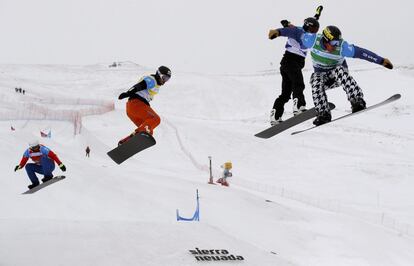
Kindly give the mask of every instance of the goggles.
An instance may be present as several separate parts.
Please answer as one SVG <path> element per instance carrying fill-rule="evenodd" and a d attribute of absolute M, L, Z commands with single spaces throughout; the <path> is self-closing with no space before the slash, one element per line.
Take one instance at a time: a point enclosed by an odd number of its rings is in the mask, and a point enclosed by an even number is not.
<path fill-rule="evenodd" d="M 334 40 L 327 42 L 332 46 L 339 46 L 340 42 L 339 40 Z"/>
<path fill-rule="evenodd" d="M 331 40 L 327 39 L 324 35 L 322 39 L 323 41 L 323 43 L 331 46 L 339 46 L 340 42 L 340 40 Z"/>
<path fill-rule="evenodd" d="M 35 151 L 36 151 L 40 149 L 40 145 L 38 145 L 30 147 L 30 150 Z"/>
<path fill-rule="evenodd" d="M 323 43 L 327 51 L 328 50 L 330 52 L 334 51 L 340 44 L 340 40 L 332 40 L 330 41 L 325 38 L 322 38 Z"/>
<path fill-rule="evenodd" d="M 160 76 L 164 83 L 168 81 L 170 78 L 170 76 L 162 74 Z"/>
<path fill-rule="evenodd" d="M 157 71 L 158 76 L 160 77 L 163 82 L 163 83 L 167 82 L 170 78 L 171 77 L 165 74 L 160 73 L 160 71 Z"/>

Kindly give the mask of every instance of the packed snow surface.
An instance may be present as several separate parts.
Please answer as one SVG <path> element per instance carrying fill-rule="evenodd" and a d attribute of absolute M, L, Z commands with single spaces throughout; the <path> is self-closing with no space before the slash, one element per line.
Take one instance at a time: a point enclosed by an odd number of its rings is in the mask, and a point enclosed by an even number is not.
<path fill-rule="evenodd" d="M 137 82 L 142 75 L 152 73 L 151 69 L 127 62 L 111 69 L 107 64 L 80 66 L 54 65 L 0 65 L 0 111 L 1 177 L 0 185 L 0 265 L 239 265 L 336 265 L 367 266 L 414 265 L 414 129 L 413 124 L 414 102 L 414 69 L 409 66 L 398 66 L 392 71 L 371 64 L 351 67 L 351 72 L 362 88 L 369 106 L 400 92 L 402 98 L 394 103 L 294 136 L 290 132 L 311 126 L 311 120 L 270 139 L 259 139 L 253 135 L 269 126 L 268 116 L 274 100 L 280 91 L 280 75 L 271 71 L 217 75 L 176 71 L 151 104 L 161 117 L 161 124 L 155 131 L 156 145 L 138 154 L 121 165 L 116 165 L 106 154 L 119 140 L 134 130 L 134 126 L 125 113 L 125 100 L 119 102 L 118 95 Z M 21 195 L 30 182 L 24 170 L 13 172 L 29 142 L 36 137 L 55 152 L 67 167 L 65 179 L 31 195 Z M 27 119 L 22 111 L 29 103 L 47 106 L 47 112 L 74 111 L 95 106 L 78 104 L 74 98 L 115 103 L 115 110 L 101 115 L 82 116 L 81 134 L 74 135 L 74 125 L 70 120 Z M 242 256 L 244 260 L 200 262 L 189 250 L 226 250 L 234 256 Z M 214 181 L 220 176 L 221 165 L 228 160 L 233 163 L 233 176 L 229 181 L 231 186 L 209 185 L 208 156 L 212 156 Z M 350 112 L 350 105 L 342 88 L 328 91 L 328 99 L 337 106 L 331 113 L 336 117 Z M 200 222 L 176 222 L 176 209 L 182 216 L 191 217 L 195 210 L 197 188 L 200 196 Z M 308 108 L 313 105 L 309 86 L 307 81 L 306 98 Z M 290 101 L 285 107 L 284 119 L 292 115 Z M 8 119 L 9 111 L 22 113 L 20 118 Z M 52 138 L 40 138 L 40 131 L 51 132 Z M 91 158 L 85 157 L 85 146 L 91 147 Z M 14 91 L 17 86 L 26 90 L 25 96 Z M 311 71 L 304 71 L 305 81 L 309 80 Z M 46 99 L 61 99 L 59 103 L 52 104 Z M 61 175 L 57 167 L 54 175 Z"/>

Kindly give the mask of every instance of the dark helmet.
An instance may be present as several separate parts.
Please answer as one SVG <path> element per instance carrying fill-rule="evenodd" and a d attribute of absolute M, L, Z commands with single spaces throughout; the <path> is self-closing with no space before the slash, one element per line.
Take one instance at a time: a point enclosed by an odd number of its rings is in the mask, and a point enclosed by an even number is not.
<path fill-rule="evenodd" d="M 310 18 L 306 18 L 304 21 L 303 29 L 307 32 L 316 33 L 319 29 L 319 23 L 317 19 L 313 17 L 308 17 Z"/>
<path fill-rule="evenodd" d="M 335 26 L 330 25 L 332 26 L 327 26 L 323 31 L 322 35 L 325 40 L 325 41 L 329 42 L 335 40 L 342 40 L 341 31 Z"/>
<path fill-rule="evenodd" d="M 171 71 L 168 67 L 164 66 L 160 66 L 157 71 L 158 74 L 167 75 L 169 77 L 171 77 Z"/>
<path fill-rule="evenodd" d="M 157 71 L 156 74 L 162 82 L 162 84 L 163 84 L 171 78 L 171 71 L 168 67 L 164 66 L 160 66 Z"/>

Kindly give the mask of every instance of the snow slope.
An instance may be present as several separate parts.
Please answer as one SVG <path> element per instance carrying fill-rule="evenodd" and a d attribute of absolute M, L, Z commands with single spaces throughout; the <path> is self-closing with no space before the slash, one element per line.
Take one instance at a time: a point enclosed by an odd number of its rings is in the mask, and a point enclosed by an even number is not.
<path fill-rule="evenodd" d="M 219 75 L 176 72 L 170 82 L 162 88 L 152 105 L 163 121 L 154 134 L 158 144 L 118 166 L 105 155 L 124 136 L 135 129 L 125 114 L 125 102 L 116 99 L 119 93 L 135 83 L 140 76 L 151 70 L 128 62 L 117 68 L 108 68 L 107 64 L 83 66 L 47 65 L 0 65 L 0 89 L 2 108 L 15 106 L 26 101 L 25 96 L 88 98 L 115 102 L 115 111 L 100 115 L 84 117 L 81 135 L 73 136 L 73 124 L 63 121 L 41 120 L 0 120 L 1 168 L 3 174 L 0 182 L 0 265 L 199 265 L 207 262 L 197 262 L 189 249 L 227 249 L 230 254 L 243 256 L 244 261 L 230 262 L 209 262 L 209 265 L 245 264 L 256 265 L 414 265 L 414 218 L 413 173 L 414 129 L 412 125 L 414 103 L 412 87 L 414 72 L 410 66 L 401 66 L 392 71 L 370 65 L 355 66 L 353 74 L 363 89 L 369 106 L 395 93 L 401 93 L 403 98 L 392 104 L 292 137 L 289 130 L 272 139 L 264 140 L 252 136 L 268 125 L 268 113 L 278 92 L 280 77 L 269 72 Z M 43 143 L 55 151 L 67 167 L 67 179 L 29 196 L 20 195 L 29 183 L 24 170 L 14 173 L 13 169 L 30 141 L 44 128 L 51 128 L 52 139 L 42 139 Z M 234 163 L 233 177 L 228 188 L 208 185 L 208 155 L 213 157 L 214 176 L 218 177 L 221 164 L 229 159 Z M 350 111 L 344 92 L 338 88 L 328 92 L 328 98 L 338 106 L 332 116 L 339 116 Z M 175 216 L 176 208 L 184 216 L 193 216 L 196 188 L 200 194 L 200 222 L 177 222 Z M 15 94 L 16 85 L 26 89 L 28 95 Z M 84 158 L 85 145 L 91 146 L 91 158 Z M 56 105 L 56 109 L 77 109 L 73 106 Z M 291 104 L 287 103 L 285 117 L 290 116 Z M 308 87 L 306 93 L 308 106 L 312 105 Z M 311 125 L 310 121 L 293 129 L 300 129 Z M 306 81 L 311 76 L 308 70 L 305 74 Z M 11 124 L 17 131 L 10 131 Z"/>

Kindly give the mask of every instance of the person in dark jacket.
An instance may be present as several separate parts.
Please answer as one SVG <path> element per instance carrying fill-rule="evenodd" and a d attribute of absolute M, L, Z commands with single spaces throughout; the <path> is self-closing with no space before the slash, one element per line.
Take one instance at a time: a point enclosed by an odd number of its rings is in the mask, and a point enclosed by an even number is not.
<path fill-rule="evenodd" d="M 304 67 L 308 48 L 304 47 L 301 38 L 304 33 L 316 33 L 319 29 L 319 23 L 318 21 L 323 7 L 319 6 L 314 17 L 306 18 L 302 27 L 298 27 L 291 24 L 286 20 L 281 21 L 283 28 L 269 30 L 268 38 L 272 40 L 278 37 L 288 37 L 288 39 L 285 46 L 286 50 L 280 64 L 280 71 L 282 78 L 282 88 L 281 93 L 278 98 L 274 101 L 273 108 L 270 115 L 270 122 L 272 126 L 282 122 L 282 116 L 284 112 L 284 106 L 292 96 L 293 100 L 293 115 L 296 115 L 306 110 L 306 102 L 303 92 L 305 88 L 305 84 L 303 79 L 302 70 Z"/>

